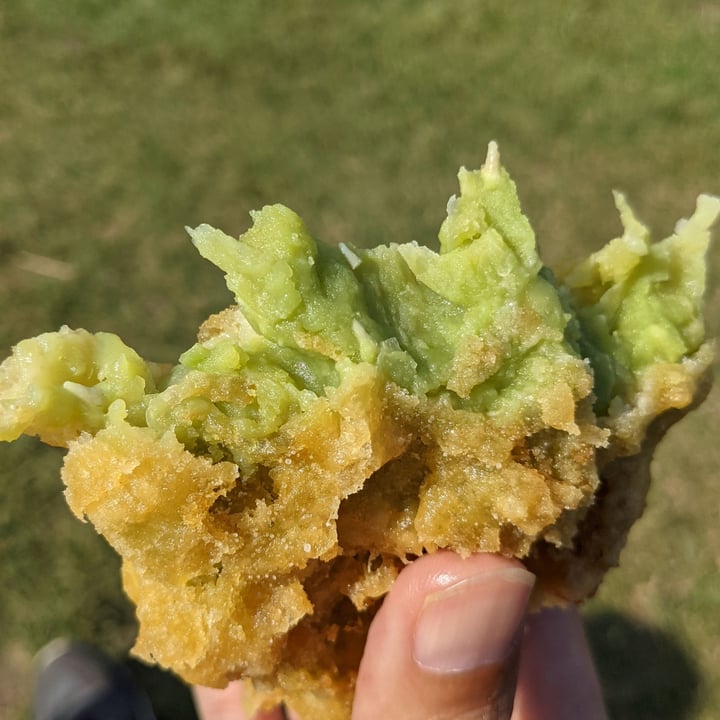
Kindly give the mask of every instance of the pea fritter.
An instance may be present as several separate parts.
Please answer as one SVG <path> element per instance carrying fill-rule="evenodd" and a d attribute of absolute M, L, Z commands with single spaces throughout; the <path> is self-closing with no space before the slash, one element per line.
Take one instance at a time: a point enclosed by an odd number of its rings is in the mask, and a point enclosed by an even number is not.
<path fill-rule="evenodd" d="M 67 501 L 76 515 L 93 523 L 122 556 L 124 587 L 138 609 L 137 655 L 171 668 L 187 681 L 219 687 L 239 677 L 253 685 L 255 706 L 285 702 L 305 717 L 348 718 L 356 673 L 369 623 L 403 565 L 421 554 L 448 547 L 461 554 L 496 552 L 522 559 L 538 576 L 536 603 L 580 602 L 594 592 L 607 569 L 616 563 L 630 526 L 642 511 L 653 448 L 667 426 L 700 401 L 707 387 L 713 347 L 705 339 L 702 315 L 706 250 L 720 199 L 701 195 L 695 214 L 670 237 L 654 244 L 621 195 L 615 196 L 625 233 L 559 279 L 543 265 L 513 185 L 492 143 L 484 167 L 474 172 L 460 169 L 460 195 L 450 199 L 437 253 L 416 244 L 388 244 L 371 249 L 317 244 L 295 212 L 277 204 L 252 214 L 253 226 L 238 240 L 206 225 L 188 231 L 201 254 L 223 270 L 237 303 L 205 321 L 195 343 L 174 366 L 146 362 L 113 334 L 65 329 L 20 342 L 0 367 L 0 440 L 13 440 L 24 432 L 68 448 L 63 470 Z"/>

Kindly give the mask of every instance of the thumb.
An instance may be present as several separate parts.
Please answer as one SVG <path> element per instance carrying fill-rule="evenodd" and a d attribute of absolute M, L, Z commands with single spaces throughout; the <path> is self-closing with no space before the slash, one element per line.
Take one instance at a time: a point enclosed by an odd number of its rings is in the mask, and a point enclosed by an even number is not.
<path fill-rule="evenodd" d="M 463 559 L 448 551 L 421 557 L 403 570 L 372 623 L 358 676 L 352 720 L 373 720 L 377 718 L 412 719 L 508 720 L 511 716 L 522 629 L 534 578 L 519 562 L 495 555 L 479 554 Z"/>

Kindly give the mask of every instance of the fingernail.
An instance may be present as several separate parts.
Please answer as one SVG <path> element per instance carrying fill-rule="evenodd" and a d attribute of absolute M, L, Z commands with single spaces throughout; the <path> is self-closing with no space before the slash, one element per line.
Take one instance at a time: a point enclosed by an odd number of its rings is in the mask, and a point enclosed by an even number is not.
<path fill-rule="evenodd" d="M 526 613 L 528 600 L 535 580 L 534 575 L 518 566 L 491 571 L 465 579 L 427 596 L 416 625 L 414 640 L 414 660 L 423 668 L 437 672 L 450 673 L 463 672 L 499 662 L 510 654 Z"/>

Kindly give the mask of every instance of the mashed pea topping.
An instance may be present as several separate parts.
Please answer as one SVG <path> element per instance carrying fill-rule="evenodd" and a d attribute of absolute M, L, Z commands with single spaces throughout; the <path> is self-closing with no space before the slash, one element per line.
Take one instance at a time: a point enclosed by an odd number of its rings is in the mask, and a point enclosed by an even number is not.
<path fill-rule="evenodd" d="M 260 422 L 258 412 L 285 418 L 301 407 L 304 391 L 317 396 L 340 384 L 340 366 L 363 362 L 375 364 L 389 380 L 419 396 L 444 396 L 455 406 L 511 417 L 539 411 L 532 387 L 552 382 L 557 366 L 572 366 L 589 359 L 597 409 L 605 413 L 613 399 L 629 400 L 646 369 L 660 363 L 677 363 L 697 352 L 705 340 L 701 306 L 705 284 L 705 256 L 712 226 L 720 212 L 719 198 L 700 196 L 695 214 L 665 240 L 654 243 L 621 194 L 615 196 L 625 232 L 580 263 L 557 284 L 543 269 L 530 223 L 522 213 L 513 182 L 499 162 L 497 148 L 492 144 L 486 163 L 480 171 L 460 170 L 460 194 L 448 202 L 448 216 L 440 230 L 440 253 L 410 242 L 367 249 L 316 243 L 297 214 L 279 204 L 251 213 L 254 225 L 237 240 L 205 224 L 187 231 L 201 254 L 223 270 L 243 316 L 242 333 L 203 340 L 182 355 L 168 382 L 176 383 L 193 371 L 217 377 L 242 375 L 255 378 L 256 401 L 252 406 L 236 404 L 231 415 L 252 416 L 271 433 L 280 420 Z M 159 371 L 110 333 L 63 330 L 19 343 L 3 366 L 0 400 L 3 412 L 0 438 L 8 441 L 27 431 L 60 444 L 84 431 L 95 432 L 106 423 L 108 409 L 115 399 L 124 402 L 132 425 L 170 422 L 164 414 L 148 409 L 160 391 L 153 377 Z M 582 395 L 583 380 L 579 371 L 573 394 Z"/>

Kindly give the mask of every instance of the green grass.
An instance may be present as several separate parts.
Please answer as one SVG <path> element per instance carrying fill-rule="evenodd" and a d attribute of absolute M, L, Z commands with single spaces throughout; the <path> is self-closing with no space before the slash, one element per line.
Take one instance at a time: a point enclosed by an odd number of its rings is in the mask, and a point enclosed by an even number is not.
<path fill-rule="evenodd" d="M 542 2 L 331 2 L 327 3 L 105 0 L 16 0 L 0 8 L 0 357 L 19 339 L 63 324 L 115 331 L 147 357 L 171 360 L 190 344 L 199 321 L 230 300 L 217 271 L 197 257 L 182 227 L 208 221 L 236 234 L 248 227 L 248 210 L 279 200 L 301 213 L 316 236 L 331 242 L 434 241 L 459 165 L 478 166 L 489 139 L 497 139 L 549 263 L 561 263 L 602 243 L 619 230 L 609 190 L 623 189 L 644 218 L 660 233 L 669 233 L 676 219 L 691 212 L 699 191 L 720 192 L 720 81 L 718 77 L 720 7 L 714 2 Z M 675 429 L 658 456 L 648 511 L 633 532 L 621 569 L 611 573 L 598 598 L 588 606 L 589 621 L 614 718 L 712 718 L 720 716 L 720 579 L 720 494 L 716 484 L 720 398 L 716 390 L 703 408 Z M 72 518 L 61 497 L 60 453 L 25 441 L 0 448 L 0 717 L 22 718 L 32 652 L 60 633 L 93 639 L 117 654 L 129 647 L 134 631 L 132 612 L 120 590 L 115 556 L 90 528 Z M 720 300 L 717 247 L 710 259 L 709 330 L 717 335 Z"/>

